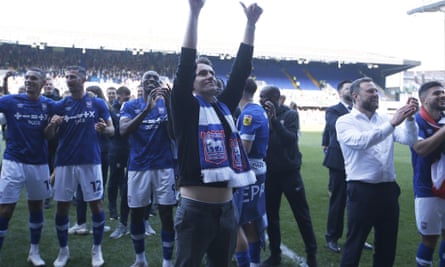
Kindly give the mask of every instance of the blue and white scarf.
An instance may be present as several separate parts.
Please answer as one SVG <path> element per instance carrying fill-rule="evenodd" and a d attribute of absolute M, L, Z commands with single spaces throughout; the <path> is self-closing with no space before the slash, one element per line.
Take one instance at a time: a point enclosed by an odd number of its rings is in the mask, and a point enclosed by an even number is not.
<path fill-rule="evenodd" d="M 226 138 L 223 126 L 214 108 L 206 101 L 199 96 L 196 96 L 200 104 L 199 121 L 198 137 L 200 141 L 199 144 L 201 171 L 204 183 L 223 182 L 227 182 L 229 187 L 240 187 L 256 183 L 256 177 L 254 173 L 250 168 L 249 162 L 245 151 L 242 145 L 240 137 L 229 110 L 226 105 L 220 102 L 216 103 L 222 112 L 232 132 L 228 139 Z"/>

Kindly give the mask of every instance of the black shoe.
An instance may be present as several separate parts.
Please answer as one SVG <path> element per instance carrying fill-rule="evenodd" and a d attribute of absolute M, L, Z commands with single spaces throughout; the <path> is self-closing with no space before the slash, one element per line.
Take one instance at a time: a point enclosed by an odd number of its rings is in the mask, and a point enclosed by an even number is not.
<path fill-rule="evenodd" d="M 44 204 L 44 209 L 48 209 L 51 208 L 51 201 L 50 203 L 51 199 L 47 198 L 49 199 L 45 199 Z"/>
<path fill-rule="evenodd" d="M 271 256 L 263 262 L 260 266 L 260 267 L 264 267 L 277 266 L 281 264 L 281 256 Z"/>
<path fill-rule="evenodd" d="M 335 253 L 340 253 L 341 250 L 336 241 L 328 241 L 326 244 L 326 248 L 327 248 L 331 251 Z"/>
<path fill-rule="evenodd" d="M 307 265 L 310 267 L 316 267 L 318 266 L 317 262 L 316 255 L 308 255 L 306 261 Z"/>
<path fill-rule="evenodd" d="M 365 241 L 363 248 L 363 249 L 372 250 L 373 248 L 373 247 L 370 243 L 366 242 Z"/>
<path fill-rule="evenodd" d="M 117 213 L 118 212 L 112 211 L 110 211 L 109 219 L 112 221 L 114 220 L 118 220 L 119 218 L 119 217 Z"/>

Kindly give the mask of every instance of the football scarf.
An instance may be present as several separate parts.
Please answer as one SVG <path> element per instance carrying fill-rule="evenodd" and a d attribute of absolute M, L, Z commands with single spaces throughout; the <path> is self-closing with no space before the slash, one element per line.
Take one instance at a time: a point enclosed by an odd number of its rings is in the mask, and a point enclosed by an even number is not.
<path fill-rule="evenodd" d="M 256 182 L 256 178 L 254 173 L 250 168 L 248 159 L 232 117 L 226 105 L 218 101 L 212 105 L 199 96 L 195 96 L 200 104 L 198 136 L 199 140 L 199 147 L 201 171 L 204 183 L 227 182 L 228 187 L 240 187 L 252 184 Z"/>

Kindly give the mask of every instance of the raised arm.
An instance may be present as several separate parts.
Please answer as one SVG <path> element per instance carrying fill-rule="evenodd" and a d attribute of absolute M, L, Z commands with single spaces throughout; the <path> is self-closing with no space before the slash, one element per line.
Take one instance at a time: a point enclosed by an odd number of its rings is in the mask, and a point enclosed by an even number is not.
<path fill-rule="evenodd" d="M 10 93 L 9 91 L 8 84 L 8 78 L 12 76 L 13 76 L 13 72 L 12 71 L 8 71 L 5 75 L 3 81 L 3 91 L 4 95 L 6 95 Z"/>
<path fill-rule="evenodd" d="M 198 20 L 200 12 L 203 6 L 204 6 L 205 0 L 189 0 L 189 7 L 190 9 L 188 21 L 187 23 L 185 36 L 183 42 L 183 47 L 186 48 L 196 49 L 197 47 L 197 34 Z"/>
<path fill-rule="evenodd" d="M 254 40 L 255 26 L 259 18 L 263 11 L 263 9 L 255 3 L 251 4 L 247 8 L 243 2 L 240 2 L 240 3 L 244 10 L 245 14 L 247 18 L 244 35 L 243 42 L 245 44 L 253 46 L 254 42 Z"/>

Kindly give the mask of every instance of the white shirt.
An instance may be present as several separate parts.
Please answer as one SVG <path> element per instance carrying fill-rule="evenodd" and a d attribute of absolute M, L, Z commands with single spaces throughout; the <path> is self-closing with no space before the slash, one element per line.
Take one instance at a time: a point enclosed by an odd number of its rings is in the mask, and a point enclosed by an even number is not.
<path fill-rule="evenodd" d="M 418 128 L 414 120 L 411 121 L 405 120 L 405 122 L 395 128 L 391 125 L 387 117 L 379 114 L 376 111 L 370 119 L 364 114 L 353 108 L 351 112 L 339 118 L 336 123 L 337 138 L 340 144 L 345 161 L 346 181 L 358 181 L 370 183 L 392 182 L 396 179 L 394 164 L 394 141 L 407 145 L 413 145 L 417 140 Z"/>

